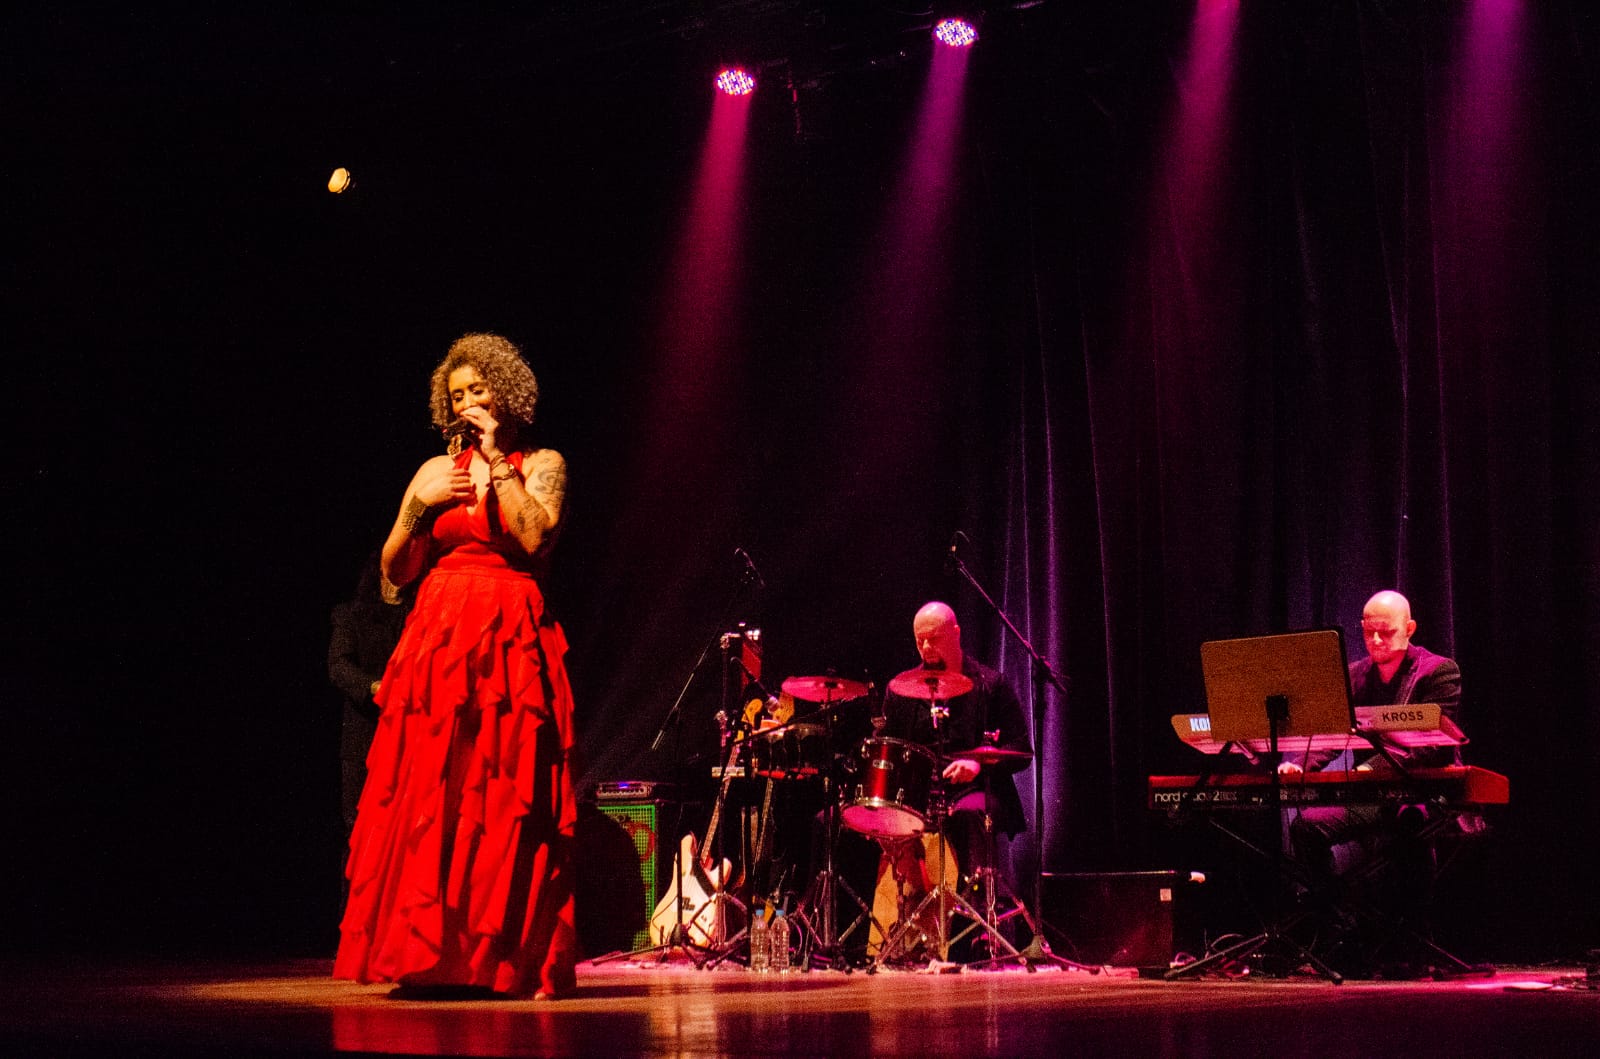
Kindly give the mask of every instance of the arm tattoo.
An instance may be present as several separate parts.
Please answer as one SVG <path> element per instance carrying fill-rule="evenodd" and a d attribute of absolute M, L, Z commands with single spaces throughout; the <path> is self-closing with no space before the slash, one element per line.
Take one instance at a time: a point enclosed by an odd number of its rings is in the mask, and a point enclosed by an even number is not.
<path fill-rule="evenodd" d="M 558 459 L 536 469 L 529 482 L 528 496 L 516 513 L 515 520 L 519 533 L 525 533 L 532 529 L 544 535 L 552 528 L 554 520 L 549 511 L 559 511 L 563 501 L 566 482 L 565 464 Z"/>
<path fill-rule="evenodd" d="M 561 504 L 566 486 L 566 468 L 560 464 L 554 464 L 540 469 L 535 476 L 533 492 L 542 497 L 548 497 L 551 505 L 557 507 Z"/>
<path fill-rule="evenodd" d="M 542 534 L 550 528 L 551 522 L 549 516 L 542 505 L 534 497 L 528 496 L 515 515 L 516 525 L 519 533 L 526 533 L 531 526 Z"/>

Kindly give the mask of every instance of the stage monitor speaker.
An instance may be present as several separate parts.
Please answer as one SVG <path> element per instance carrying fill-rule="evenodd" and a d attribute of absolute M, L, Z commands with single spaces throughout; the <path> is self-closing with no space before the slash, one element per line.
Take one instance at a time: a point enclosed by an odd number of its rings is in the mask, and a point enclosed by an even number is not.
<path fill-rule="evenodd" d="M 1042 885 L 1043 920 L 1071 945 L 1058 953 L 1085 964 L 1140 968 L 1144 972 L 1167 971 L 1173 956 L 1173 911 L 1176 893 L 1187 876 L 1175 871 L 1043 874 Z"/>
<path fill-rule="evenodd" d="M 663 801 L 606 801 L 585 804 L 580 813 L 577 847 L 577 916 L 580 945 L 590 957 L 649 945 L 648 921 L 670 878 L 673 844 L 665 839 L 660 830 L 670 816 Z"/>

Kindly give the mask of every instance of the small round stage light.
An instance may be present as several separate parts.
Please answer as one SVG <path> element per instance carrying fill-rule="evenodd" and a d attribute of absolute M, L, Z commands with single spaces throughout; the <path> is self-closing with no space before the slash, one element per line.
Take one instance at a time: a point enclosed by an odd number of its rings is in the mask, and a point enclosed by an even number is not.
<path fill-rule="evenodd" d="M 744 96 L 753 93 L 756 88 L 755 78 L 741 68 L 725 68 L 717 75 L 715 83 L 718 90 L 727 95 L 734 96 Z"/>
<path fill-rule="evenodd" d="M 340 194 L 349 189 L 353 184 L 353 178 L 347 168 L 337 167 L 331 174 L 327 185 L 329 192 L 336 194 Z"/>
<path fill-rule="evenodd" d="M 969 23 L 960 19 L 942 19 L 934 26 L 933 34 L 936 40 L 950 47 L 969 47 L 979 38 L 976 29 Z"/>

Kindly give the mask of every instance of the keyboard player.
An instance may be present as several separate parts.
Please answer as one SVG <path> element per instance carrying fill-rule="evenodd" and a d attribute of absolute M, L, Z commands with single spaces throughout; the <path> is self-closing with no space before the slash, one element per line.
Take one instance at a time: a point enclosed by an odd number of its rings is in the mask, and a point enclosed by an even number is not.
<path fill-rule="evenodd" d="M 1296 858 L 1324 877 L 1368 875 L 1373 865 L 1385 870 L 1370 872 L 1371 884 L 1383 891 L 1369 895 L 1384 901 L 1415 900 L 1432 877 L 1432 846 L 1417 838 L 1431 822 L 1428 813 L 1439 810 L 1421 804 L 1397 806 L 1310 807 L 1292 815 L 1288 830 Z M 1411 642 L 1417 626 L 1406 598 L 1397 591 L 1385 590 L 1373 595 L 1363 609 L 1361 627 L 1366 656 L 1349 665 L 1353 702 L 1357 707 L 1434 703 L 1458 726 L 1462 676 L 1456 662 Z M 1295 758 L 1291 751 L 1279 767 L 1288 784 L 1302 771 L 1391 768 L 1377 751 L 1370 749 L 1338 752 L 1314 752 Z M 1390 754 L 1404 767 L 1429 768 L 1462 764 L 1458 746 L 1391 747 Z M 1461 818 L 1462 825 L 1471 831 L 1482 825 L 1476 818 Z"/>
<path fill-rule="evenodd" d="M 1363 608 L 1361 627 L 1366 657 L 1349 664 L 1352 704 L 1358 707 L 1432 703 L 1440 705 L 1442 714 L 1459 725 L 1461 674 L 1456 662 L 1411 642 L 1417 626 L 1406 598 L 1394 590 L 1383 590 L 1374 595 Z M 1297 757 L 1287 753 L 1280 771 L 1291 774 L 1306 771 L 1371 767 L 1382 758 L 1376 751 L 1315 752 Z M 1440 767 L 1461 764 L 1459 746 L 1428 746 L 1411 748 L 1391 748 L 1390 754 L 1407 767 Z"/>

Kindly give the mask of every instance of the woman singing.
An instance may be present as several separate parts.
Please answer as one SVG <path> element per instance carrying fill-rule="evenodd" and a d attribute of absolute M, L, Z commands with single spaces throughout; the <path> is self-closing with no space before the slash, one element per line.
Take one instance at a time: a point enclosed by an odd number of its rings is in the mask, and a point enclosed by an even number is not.
<path fill-rule="evenodd" d="M 514 995 L 556 996 L 575 987 L 576 944 L 571 850 L 577 809 L 573 786 L 573 703 L 564 663 L 566 644 L 561 628 L 546 612 L 539 584 L 561 523 L 566 465 L 558 451 L 531 447 L 528 437 L 538 396 L 537 380 L 511 341 L 492 334 L 467 334 L 454 343 L 432 377 L 431 411 L 434 424 L 470 445 L 424 462 L 410 483 L 381 555 L 386 588 L 423 578 L 410 616 L 375 697 L 382 710 L 351 842 L 347 874 L 351 886 L 333 975 L 364 982 L 391 981 L 426 992 L 442 987 L 474 987 Z"/>

